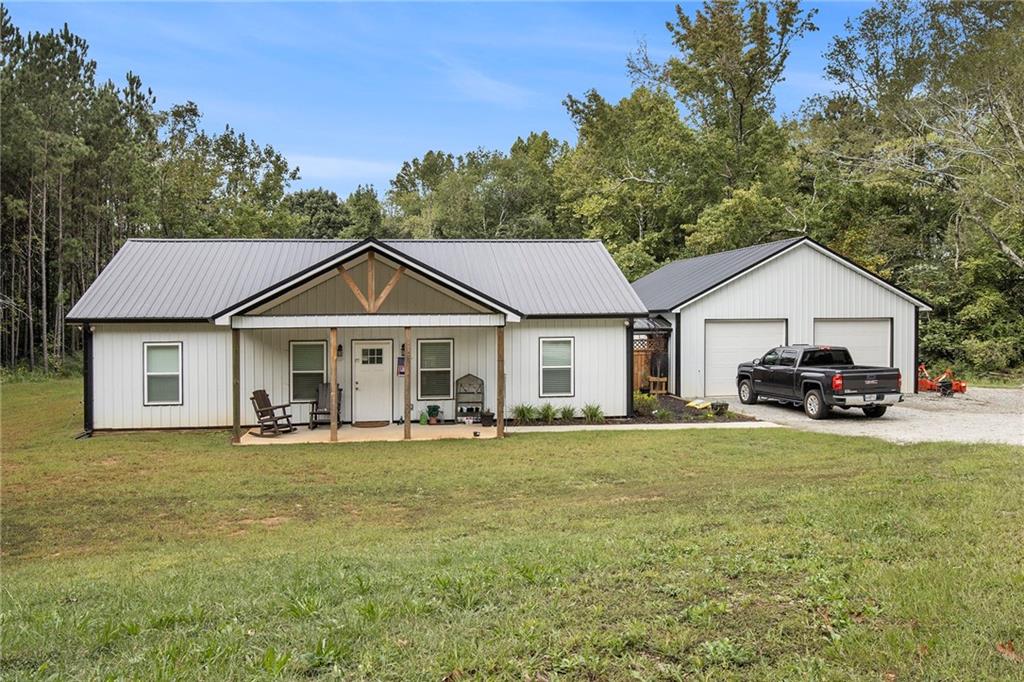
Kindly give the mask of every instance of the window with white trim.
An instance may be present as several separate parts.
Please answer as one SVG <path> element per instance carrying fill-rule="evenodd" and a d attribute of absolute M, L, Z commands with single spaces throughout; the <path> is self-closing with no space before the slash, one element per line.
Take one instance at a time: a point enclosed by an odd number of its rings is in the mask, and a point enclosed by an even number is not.
<path fill-rule="evenodd" d="M 418 399 L 423 400 L 445 400 L 453 398 L 453 339 L 419 339 L 417 343 L 418 375 L 417 387 Z"/>
<path fill-rule="evenodd" d="M 182 405 L 182 342 L 144 342 L 144 406 Z"/>
<path fill-rule="evenodd" d="M 568 397 L 574 395 L 574 340 L 571 336 L 561 338 L 540 338 L 540 397 Z"/>
<path fill-rule="evenodd" d="M 318 385 L 326 381 L 326 341 L 291 341 L 290 346 L 290 390 L 291 394 L 290 402 L 308 402 L 317 400 L 317 391 Z"/>

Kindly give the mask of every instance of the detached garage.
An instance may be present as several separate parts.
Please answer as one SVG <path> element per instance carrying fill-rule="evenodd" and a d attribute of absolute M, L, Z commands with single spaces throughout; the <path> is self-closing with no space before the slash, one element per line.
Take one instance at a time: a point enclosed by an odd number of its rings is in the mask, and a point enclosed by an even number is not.
<path fill-rule="evenodd" d="M 653 315 L 671 324 L 669 391 L 680 396 L 734 395 L 737 364 L 759 357 L 774 346 L 799 343 L 846 346 L 858 364 L 899 367 L 907 388 L 916 384 L 918 314 L 932 309 L 923 301 L 805 236 L 671 263 L 633 283 L 634 289 Z"/>

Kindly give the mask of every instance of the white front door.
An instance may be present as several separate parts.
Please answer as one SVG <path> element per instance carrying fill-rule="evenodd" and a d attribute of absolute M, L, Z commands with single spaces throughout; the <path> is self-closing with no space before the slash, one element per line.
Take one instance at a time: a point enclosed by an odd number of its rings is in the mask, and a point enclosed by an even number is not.
<path fill-rule="evenodd" d="M 353 344 L 353 381 L 352 418 L 353 422 L 392 421 L 392 395 L 393 349 L 391 340 L 355 340 Z"/>

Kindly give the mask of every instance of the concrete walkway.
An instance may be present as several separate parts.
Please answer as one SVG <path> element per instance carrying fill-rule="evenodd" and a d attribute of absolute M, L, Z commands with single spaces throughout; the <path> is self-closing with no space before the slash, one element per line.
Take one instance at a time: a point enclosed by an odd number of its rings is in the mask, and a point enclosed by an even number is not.
<path fill-rule="evenodd" d="M 510 426 L 506 428 L 506 433 L 540 433 L 623 430 L 627 431 L 658 430 L 719 429 L 745 429 L 778 428 L 778 424 L 765 421 L 745 421 L 741 422 L 676 423 L 638 423 L 582 424 L 539 426 Z"/>

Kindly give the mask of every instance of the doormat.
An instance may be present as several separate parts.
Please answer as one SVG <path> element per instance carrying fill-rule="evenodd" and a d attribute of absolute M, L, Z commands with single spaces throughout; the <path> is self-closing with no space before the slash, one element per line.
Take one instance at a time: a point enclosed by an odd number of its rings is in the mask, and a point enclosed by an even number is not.
<path fill-rule="evenodd" d="M 360 422 L 354 422 L 352 425 L 357 428 L 375 428 L 387 426 L 390 423 L 387 421 L 364 421 Z"/>

